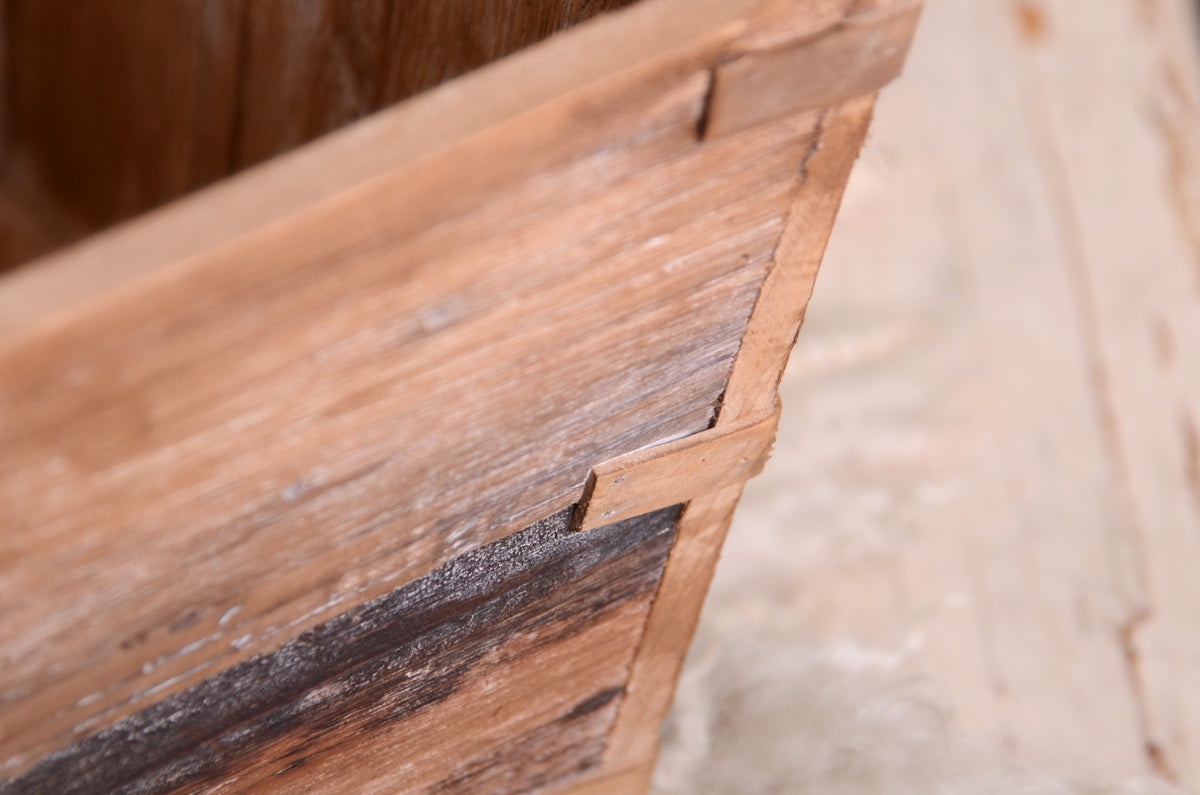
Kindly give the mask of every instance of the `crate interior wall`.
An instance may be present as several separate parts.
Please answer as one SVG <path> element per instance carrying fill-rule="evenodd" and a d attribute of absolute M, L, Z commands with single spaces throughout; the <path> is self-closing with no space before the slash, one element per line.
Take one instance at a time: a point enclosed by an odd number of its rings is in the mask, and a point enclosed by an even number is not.
<path fill-rule="evenodd" d="M 875 92 L 899 71 L 920 6 L 912 0 L 645 0 L 641 2 L 279 3 L 74 3 L 3 2 L 4 102 L 0 199 L 0 443 L 0 792 L 342 791 L 643 792 L 655 759 L 657 734 L 740 488 L 768 455 L 778 413 L 776 387 L 807 302 L 842 189 L 869 122 Z"/>

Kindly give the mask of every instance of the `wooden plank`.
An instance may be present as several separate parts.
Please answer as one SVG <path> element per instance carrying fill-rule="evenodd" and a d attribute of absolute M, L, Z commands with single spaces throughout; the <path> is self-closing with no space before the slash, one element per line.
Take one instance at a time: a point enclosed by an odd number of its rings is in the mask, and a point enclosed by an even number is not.
<path fill-rule="evenodd" d="M 769 455 L 778 421 L 778 409 L 765 417 L 733 422 L 674 441 L 626 454 L 596 466 L 591 471 L 576 511 L 575 530 L 582 531 L 672 505 L 736 484 L 741 484 L 760 473 Z"/>
<path fill-rule="evenodd" d="M 675 686 L 718 560 L 723 543 L 743 487 L 739 484 L 691 500 L 678 523 L 677 538 L 630 670 L 624 699 L 604 753 L 604 766 L 611 769 L 650 764 L 657 755 L 659 730 L 671 704 Z"/>
<path fill-rule="evenodd" d="M 226 175 L 236 104 L 240 3 L 184 0 L 166 4 L 153 0 L 76 3 L 69 0 L 7 0 L 3 5 L 5 48 L 10 67 L 6 98 L 9 155 L 22 160 L 45 194 L 53 196 L 61 212 L 78 220 L 84 232 L 125 218 Z"/>
<path fill-rule="evenodd" d="M 793 4 L 653 0 L 549 42 L 189 201 L 0 282 L 7 331 L 0 348 L 0 633 L 7 642 L 0 682 L 0 753 L 6 776 L 34 775 L 181 702 L 174 701 L 303 643 L 308 632 L 576 501 L 591 466 L 706 429 L 735 422 L 773 393 L 787 352 L 765 328 L 741 344 L 748 325 L 784 322 L 789 343 L 803 313 L 768 309 L 805 296 L 843 184 L 870 113 L 871 96 L 699 140 L 714 69 L 728 52 L 770 39 L 786 46 L 835 22 L 824 10 Z M 629 682 L 636 691 L 593 777 L 647 769 L 655 719 L 661 718 L 740 483 L 692 504 Z M 533 756 L 567 766 L 547 731 L 510 767 L 479 749 L 479 767 L 402 783 L 470 787 L 495 775 L 510 783 Z M 265 787 L 275 773 L 260 764 L 276 735 L 247 726 L 229 738 L 224 772 Z M 289 774 L 309 782 L 347 773 L 344 750 Z M 349 750 L 365 759 L 443 725 L 430 718 L 392 747 L 384 738 Z M 205 757 L 146 764 L 179 764 L 145 785 L 203 772 Z M 591 723 L 561 746 L 567 756 L 590 746 Z M 539 666 L 522 659 L 511 680 L 543 681 Z M 323 722 L 309 738 L 288 735 L 281 748 L 331 739 Z M 641 628 L 643 618 L 614 623 L 625 642 Z M 364 703 L 347 706 L 351 723 L 370 711 Z M 576 647 L 570 644 L 550 662 L 563 668 Z M 73 574 L 50 591 L 43 586 L 62 570 Z M 476 758 L 465 745 L 444 760 Z"/>
<path fill-rule="evenodd" d="M 777 267 L 771 269 L 742 342 L 719 415 L 727 421 L 767 411 L 777 400 L 778 386 L 809 301 L 846 180 L 869 123 L 873 102 L 870 97 L 849 102 L 833 115 L 822 115 L 820 131 L 801 163 L 801 188 L 795 197 L 774 257 Z M 831 152 L 821 151 L 832 146 Z"/>
<path fill-rule="evenodd" d="M 582 534 L 569 532 L 569 510 L 463 556 L 403 588 L 316 627 L 275 652 L 238 664 L 46 759 L 17 778 L 0 783 L 0 793 L 41 791 L 75 795 L 112 792 L 293 791 L 298 782 L 332 791 L 525 792 L 575 776 L 597 766 L 622 692 L 625 672 L 673 540 L 677 507 Z M 354 759 L 379 759 L 402 752 L 404 764 L 355 764 Z"/>
<path fill-rule="evenodd" d="M 801 168 L 802 179 L 791 206 L 788 221 L 741 346 L 717 420 L 717 427 L 739 427 L 739 417 L 778 405 L 777 388 L 791 343 L 795 340 L 849 171 L 869 125 L 874 99 L 871 95 L 827 111 L 819 135 L 806 155 Z M 619 767 L 654 757 L 659 729 L 669 710 L 676 682 L 700 615 L 719 553 L 743 487 L 738 483 L 691 500 L 681 518 L 677 543 L 647 623 L 646 632 L 633 663 L 625 700 L 606 753 L 606 764 Z"/>
<path fill-rule="evenodd" d="M 876 91 L 899 75 L 921 8 L 920 0 L 892 2 L 843 19 L 816 35 L 782 43 L 775 41 L 731 53 L 714 71 L 712 98 L 703 134 L 713 137 L 804 110 L 827 107 Z"/>
<path fill-rule="evenodd" d="M 1051 2 L 1043 10 L 1047 30 L 1043 45 L 1028 52 L 1024 76 L 1047 174 L 1056 192 L 1058 216 L 1067 236 L 1083 320 L 1092 338 L 1097 394 L 1103 406 L 1128 503 L 1138 585 L 1135 607 L 1122 629 L 1120 641 L 1128 662 L 1129 686 L 1139 713 L 1147 764 L 1163 776 L 1192 788 L 1200 786 L 1200 640 L 1192 630 L 1200 620 L 1200 492 L 1189 470 L 1195 429 L 1189 414 L 1200 400 L 1200 381 L 1185 377 L 1200 351 L 1196 338 L 1172 334 L 1178 320 L 1200 309 L 1200 189 L 1200 74 L 1195 43 L 1178 38 L 1195 29 L 1195 9 L 1177 1 L 1145 7 L 1117 3 L 1087 15 L 1072 15 L 1066 4 Z M 1061 103 L 1076 102 L 1079 112 L 1066 113 Z M 1129 107 L 1148 107 L 1146 114 L 1130 114 Z M 1105 155 L 1122 152 L 1112 163 Z"/>
<path fill-rule="evenodd" d="M 649 791 L 654 769 L 652 764 L 644 764 L 638 767 L 600 774 L 588 775 L 581 779 L 571 781 L 560 787 L 549 789 L 547 793 L 578 795 L 641 795 Z"/>
<path fill-rule="evenodd" d="M 10 743 L 26 749 L 149 696 L 277 643 L 350 600 L 375 596 L 468 548 L 576 500 L 590 465 L 622 451 L 707 427 L 778 228 L 794 164 L 807 144 L 778 129 L 761 140 L 780 149 L 753 168 L 745 160 L 747 139 L 694 153 L 670 168 L 631 181 L 627 189 L 546 217 L 536 252 L 524 245 L 529 226 L 421 270 L 389 276 L 391 260 L 428 261 L 442 245 L 369 251 L 319 279 L 307 276 L 340 255 L 321 251 L 332 241 L 309 221 L 271 238 L 285 252 L 276 259 L 261 245 L 195 271 L 200 279 L 158 284 L 98 309 L 93 320 L 29 338 L 3 358 L 4 460 L 5 635 L 12 638 L 5 692 L 34 691 L 30 709 L 8 709 L 0 719 Z M 305 263 L 305 286 L 280 305 L 269 297 L 283 285 L 260 267 L 261 287 L 245 285 L 245 262 Z M 39 566 L 78 568 L 80 575 L 37 602 L 19 597 L 38 590 Z M 690 266 L 660 272 L 629 294 L 639 271 L 673 259 Z M 47 645 L 58 648 L 60 667 L 50 671 L 37 660 Z M 470 519 L 469 530 L 446 541 L 435 529 Z M 438 230 L 466 246 L 471 225 Z M 534 182 L 536 200 L 561 209 L 561 194 L 545 194 Z M 70 493 L 37 483 L 46 477 L 73 484 Z M 595 349 L 611 351 L 607 366 L 584 357 Z M 502 202 L 510 212 L 523 203 L 515 190 Z M 69 386 L 81 366 L 98 376 Z M 149 340 L 155 356 L 128 359 Z M 614 222 L 635 234 L 603 237 Z M 97 603 L 123 628 L 99 620 Z M 96 677 L 121 686 L 97 693 Z M 56 721 L 42 717 L 83 701 Z M 728 204 L 730 192 L 747 196 L 748 204 Z M 609 177 L 619 173 L 608 155 L 602 163 Z M 496 226 L 485 213 L 476 223 L 494 232 Z M 220 625 L 221 616 L 237 606 L 237 618 Z M 625 309 L 614 319 L 609 308 L 616 299 Z M 194 582 L 207 584 L 198 604 Z M 196 580 L 175 577 L 183 565 Z M 168 317 L 154 307 L 178 306 Z M 528 394 L 547 396 L 531 407 Z M 247 344 L 263 353 L 244 357 Z"/>

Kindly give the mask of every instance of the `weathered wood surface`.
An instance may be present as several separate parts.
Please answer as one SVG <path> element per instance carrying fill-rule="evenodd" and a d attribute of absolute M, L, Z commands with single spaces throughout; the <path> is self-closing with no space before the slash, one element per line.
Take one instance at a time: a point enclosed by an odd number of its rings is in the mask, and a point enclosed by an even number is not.
<path fill-rule="evenodd" d="M 781 389 L 785 406 L 774 458 L 745 492 L 710 598 L 712 643 L 719 643 L 720 616 L 792 629 L 800 650 L 839 657 L 919 684 L 920 703 L 934 705 L 965 741 L 1047 775 L 1037 781 L 1094 782 L 1097 792 L 1136 776 L 1172 777 L 1186 793 L 1200 789 L 1199 512 L 1194 424 L 1200 410 L 1200 251 L 1195 244 L 1200 212 L 1200 71 L 1194 9 L 1188 0 L 1089 3 L 929 2 L 902 78 L 883 92 L 871 136 L 848 190 L 811 309 Z M 808 717 L 796 711 L 794 723 L 772 724 L 770 733 L 802 732 Z M 888 769 L 887 753 L 866 753 L 864 764 Z"/>
<path fill-rule="evenodd" d="M 472 552 L 390 594 L 315 627 L 274 652 L 240 663 L 44 760 L 18 778 L 0 784 L 0 792 L 145 793 L 212 791 L 292 791 L 298 785 L 342 791 L 522 793 L 578 776 L 599 765 L 607 733 L 623 691 L 626 670 L 674 537 L 677 507 L 601 528 L 585 535 L 569 531 L 570 509 Z"/>
<path fill-rule="evenodd" d="M 765 44 L 820 46 L 860 4 L 650 0 L 463 78 L 310 147 L 0 280 L 0 638 L 0 751 L 5 775 L 20 776 L 45 756 L 107 731 L 259 655 L 272 655 L 310 629 L 577 501 L 590 468 L 628 452 L 768 412 L 848 172 L 870 115 L 873 95 L 745 126 L 709 113 L 713 69 Z M 630 688 L 595 780 L 644 783 L 657 733 L 740 483 L 692 503 L 632 668 Z"/>
<path fill-rule="evenodd" d="M 667 105 L 665 131 L 653 129 L 663 113 L 623 103 L 645 126 L 623 125 L 622 135 L 640 136 L 640 145 L 583 159 L 572 187 L 530 178 L 458 223 L 443 223 L 412 241 L 396 238 L 396 214 L 420 202 L 419 181 L 404 177 L 354 203 L 232 246 L 169 280 L 152 280 L 76 314 L 71 324 L 48 324 L 0 353 L 4 459 L 1 463 L 5 605 L 0 620 L 7 658 L 1 726 L 8 749 L 35 750 L 94 717 L 105 721 L 154 695 L 273 645 L 354 600 L 372 598 L 464 551 L 575 501 L 591 464 L 633 448 L 707 428 L 747 320 L 806 142 L 791 129 L 758 129 L 745 138 L 684 154 L 661 170 L 644 173 L 660 149 L 693 128 L 702 82 L 688 79 Z M 48 571 L 77 573 L 44 594 Z M 573 136 L 543 124 L 551 141 Z M 40 657 L 48 647 L 58 650 L 52 667 Z"/>

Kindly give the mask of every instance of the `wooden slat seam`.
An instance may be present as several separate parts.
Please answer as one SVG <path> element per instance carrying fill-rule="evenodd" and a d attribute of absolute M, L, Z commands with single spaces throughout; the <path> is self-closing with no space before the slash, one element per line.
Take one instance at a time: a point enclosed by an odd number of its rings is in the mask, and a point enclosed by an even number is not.
<path fill-rule="evenodd" d="M 725 487 L 744 483 L 761 472 L 770 454 L 779 420 L 779 404 L 775 403 L 770 410 L 758 416 L 724 424 L 683 438 L 617 457 L 592 468 L 574 518 L 573 529 L 583 531 L 680 503 Z"/>

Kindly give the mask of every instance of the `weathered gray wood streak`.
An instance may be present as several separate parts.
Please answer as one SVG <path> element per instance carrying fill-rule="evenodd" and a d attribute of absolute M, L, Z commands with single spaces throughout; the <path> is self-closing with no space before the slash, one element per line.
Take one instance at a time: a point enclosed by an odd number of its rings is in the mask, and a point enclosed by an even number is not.
<path fill-rule="evenodd" d="M 536 661 L 548 646 L 579 643 L 585 632 L 635 602 L 644 607 L 653 596 L 673 540 L 678 508 L 670 508 L 585 533 L 567 532 L 571 511 L 562 511 L 515 534 L 464 555 L 419 580 L 315 627 L 273 653 L 247 660 L 41 761 L 20 777 L 0 783 L 0 793 L 156 793 L 214 785 L 230 774 L 236 790 L 268 777 L 274 786 L 286 786 L 288 770 L 319 765 L 341 755 L 344 742 L 372 752 L 378 765 L 392 773 L 397 766 L 415 762 L 410 781 L 421 782 L 420 764 L 431 748 L 403 748 L 404 723 L 437 704 L 439 724 L 461 722 L 486 739 L 483 753 L 459 761 L 456 772 L 428 787 L 438 792 L 520 792 L 567 778 L 596 766 L 624 684 L 621 677 L 596 681 L 577 674 L 594 664 L 545 673 L 547 685 L 557 691 L 541 714 L 550 713 L 549 721 L 530 720 L 516 733 L 488 731 L 488 715 L 476 714 L 474 700 L 445 706 L 471 679 L 492 678 L 504 687 L 509 668 Z M 638 632 L 618 652 L 612 672 L 625 672 Z M 508 699 L 524 699 L 529 695 L 510 691 Z"/>

